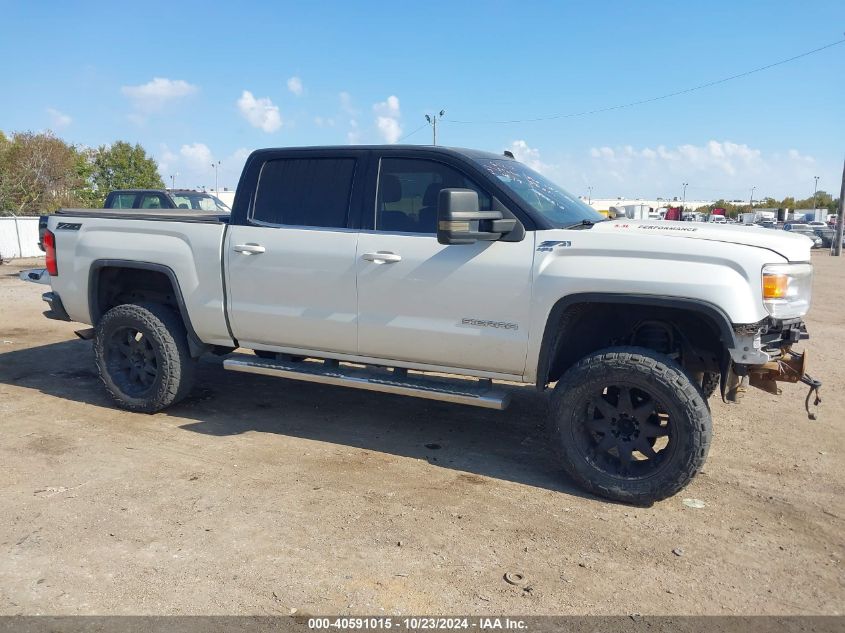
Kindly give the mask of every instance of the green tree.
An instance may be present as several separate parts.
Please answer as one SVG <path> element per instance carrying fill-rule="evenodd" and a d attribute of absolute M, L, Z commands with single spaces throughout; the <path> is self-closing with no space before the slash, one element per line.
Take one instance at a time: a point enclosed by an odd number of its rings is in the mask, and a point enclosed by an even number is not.
<path fill-rule="evenodd" d="M 147 188 L 164 188 L 164 184 L 158 170 L 156 162 L 149 156 L 140 144 L 133 145 L 124 141 L 117 141 L 110 146 L 102 146 L 92 152 L 90 161 L 91 167 L 90 180 L 101 205 L 109 191 L 116 189 Z"/>
<path fill-rule="evenodd" d="M 0 136 L 0 211 L 10 211 L 19 215 L 34 215 L 51 212 L 63 206 L 79 206 L 79 202 L 86 200 L 88 185 L 78 150 L 50 133 L 17 132 L 8 137 Z"/>

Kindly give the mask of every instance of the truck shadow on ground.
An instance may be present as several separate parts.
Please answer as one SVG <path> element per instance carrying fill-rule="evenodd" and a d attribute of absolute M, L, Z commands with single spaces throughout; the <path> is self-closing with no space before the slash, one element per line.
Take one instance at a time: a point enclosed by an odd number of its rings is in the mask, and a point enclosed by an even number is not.
<path fill-rule="evenodd" d="M 589 498 L 595 498 L 576 487 L 556 462 L 546 424 L 547 399 L 530 386 L 515 386 L 511 406 L 503 412 L 447 403 L 260 376 L 239 374 L 223 370 L 221 358 L 202 358 L 196 386 L 189 397 L 163 414 L 187 421 L 178 427 L 192 432 L 221 437 L 251 432 L 270 433 L 314 440 L 428 461 L 436 466 Z M 50 396 L 110 409 L 114 408 L 97 375 L 90 342 L 75 340 L 0 353 L 0 383 L 38 390 Z"/>

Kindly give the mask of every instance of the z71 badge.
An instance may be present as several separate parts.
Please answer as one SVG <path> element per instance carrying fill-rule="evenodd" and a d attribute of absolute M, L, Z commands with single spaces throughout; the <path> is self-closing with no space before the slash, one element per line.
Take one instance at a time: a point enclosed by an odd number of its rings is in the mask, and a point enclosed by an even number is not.
<path fill-rule="evenodd" d="M 56 226 L 56 230 L 68 230 L 75 231 L 80 229 L 82 223 L 75 223 L 59 222 Z"/>
<path fill-rule="evenodd" d="M 541 252 L 549 252 L 553 251 L 555 247 L 571 247 L 571 241 L 544 241 L 537 247 L 536 251 Z"/>

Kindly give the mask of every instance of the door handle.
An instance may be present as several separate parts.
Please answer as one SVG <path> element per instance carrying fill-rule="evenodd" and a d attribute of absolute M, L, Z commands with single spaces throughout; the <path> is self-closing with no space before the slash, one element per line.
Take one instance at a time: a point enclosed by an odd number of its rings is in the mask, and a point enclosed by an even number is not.
<path fill-rule="evenodd" d="M 368 253 L 362 255 L 363 259 L 377 264 L 394 263 L 400 262 L 403 256 L 386 251 L 378 251 L 380 252 Z"/>
<path fill-rule="evenodd" d="M 245 244 L 239 244 L 234 246 L 233 250 L 240 253 L 248 255 L 255 254 L 260 254 L 266 251 L 265 247 L 261 245 L 250 243 Z"/>

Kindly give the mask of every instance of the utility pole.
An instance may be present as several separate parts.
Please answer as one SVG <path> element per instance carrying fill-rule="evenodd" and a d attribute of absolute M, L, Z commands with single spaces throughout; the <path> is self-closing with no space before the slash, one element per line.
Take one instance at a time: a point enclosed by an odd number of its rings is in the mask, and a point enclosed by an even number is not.
<path fill-rule="evenodd" d="M 426 121 L 432 126 L 433 132 L 433 145 L 436 146 L 437 144 L 437 124 L 438 118 L 442 119 L 445 114 L 445 110 L 440 110 L 439 114 L 430 115 L 425 115 Z"/>
<path fill-rule="evenodd" d="M 843 209 L 845 209 L 845 161 L 843 164 L 843 173 L 840 192 L 835 239 L 833 254 L 836 256 L 841 256 L 842 251 L 843 231 Z"/>
<path fill-rule="evenodd" d="M 222 162 L 218 160 L 215 164 L 214 162 L 210 165 L 214 168 L 215 174 L 215 196 L 219 190 L 218 171 L 218 169 L 221 163 Z"/>
<path fill-rule="evenodd" d="M 170 176 L 171 180 L 171 189 L 175 189 L 175 177 L 179 175 L 179 174 L 177 171 L 175 174 L 171 174 Z"/>
<path fill-rule="evenodd" d="M 682 205 L 683 209 L 686 210 L 685 205 L 685 199 L 686 189 L 689 183 L 685 182 L 681 184 L 683 184 L 683 188 Z"/>

